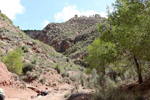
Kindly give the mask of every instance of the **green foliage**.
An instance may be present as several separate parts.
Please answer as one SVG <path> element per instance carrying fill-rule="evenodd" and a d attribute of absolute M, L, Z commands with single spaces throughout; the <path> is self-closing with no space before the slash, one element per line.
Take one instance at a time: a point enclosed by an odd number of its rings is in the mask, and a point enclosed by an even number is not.
<path fill-rule="evenodd" d="M 29 63 L 24 63 L 23 66 L 23 72 L 25 75 L 28 71 L 32 71 L 35 67 L 35 64 Z"/>
<path fill-rule="evenodd" d="M 22 45 L 22 49 L 24 52 L 28 52 L 28 48 L 25 44 L 23 47 Z"/>
<path fill-rule="evenodd" d="M 80 79 L 80 73 L 78 73 L 78 74 L 70 76 L 70 80 L 74 82 L 77 81 L 81 80 Z"/>
<path fill-rule="evenodd" d="M 121 88 L 120 88 L 118 84 L 111 80 L 110 79 L 107 75 L 107 74 L 105 75 L 102 73 L 99 74 L 98 72 L 98 75 L 95 69 L 94 70 L 93 69 L 90 77 L 88 77 L 88 80 L 89 81 L 85 82 L 87 86 L 85 87 L 91 88 L 95 88 L 96 90 L 96 92 L 94 94 L 94 100 L 139 100 L 136 98 L 143 98 L 140 94 L 134 91 L 135 92 L 129 92 Z M 143 100 L 145 99 L 140 99 Z"/>
<path fill-rule="evenodd" d="M 8 53 L 9 54 L 5 56 L 3 60 L 3 61 L 7 67 L 9 71 L 11 71 L 12 72 L 20 75 L 22 72 L 23 62 L 21 57 L 22 57 L 23 52 L 21 48 L 16 48 L 16 49 Z"/>
<path fill-rule="evenodd" d="M 61 77 L 69 77 L 69 73 L 65 72 L 64 71 L 61 75 L 63 76 Z"/>
<path fill-rule="evenodd" d="M 139 94 L 141 93 L 134 93 L 130 92 L 132 93 L 129 92 L 129 93 L 126 91 L 121 90 L 118 88 L 111 87 L 111 85 L 104 91 L 96 91 L 98 92 L 94 94 L 94 100 L 145 100 L 145 98 L 141 95 Z"/>
<path fill-rule="evenodd" d="M 64 94 L 64 98 L 68 98 L 71 94 L 71 92 L 70 91 L 66 91 Z"/>
<path fill-rule="evenodd" d="M 62 66 L 59 65 L 61 64 L 56 64 L 55 69 L 55 71 L 56 69 L 58 73 L 61 74 L 65 71 L 64 70 Z"/>
<path fill-rule="evenodd" d="M 111 32 L 105 32 L 104 35 L 101 36 L 101 40 L 104 37 L 109 38 L 105 35 L 109 34 L 113 37 L 113 39 L 109 41 L 111 41 L 114 43 L 118 43 L 119 48 L 121 48 L 129 52 L 133 55 L 141 59 L 144 59 L 149 60 L 150 51 L 146 51 L 150 49 L 149 42 L 150 44 L 150 38 L 149 34 L 150 30 L 148 26 L 150 25 L 149 20 L 150 22 L 150 17 L 148 12 L 150 11 L 150 2 L 147 0 L 132 0 L 132 2 L 129 1 L 131 0 L 120 0 L 122 1 L 117 1 L 115 5 L 114 3 L 114 9 L 116 9 L 113 13 L 109 15 L 109 20 L 113 25 L 110 26 L 112 30 L 113 31 L 109 30 Z"/>
<path fill-rule="evenodd" d="M 101 41 L 99 38 L 97 39 L 93 42 L 91 46 L 88 46 L 88 51 L 89 55 L 85 58 L 85 61 L 89 64 L 91 69 L 94 68 L 101 70 L 105 69 L 104 68 L 104 64 L 105 65 L 114 61 L 115 60 L 115 56 L 117 55 L 116 47 L 113 43 L 109 42 L 105 42 Z"/>
<path fill-rule="evenodd" d="M 35 65 L 39 62 L 38 61 L 36 58 L 32 60 L 34 61 L 30 62 Z"/>
<path fill-rule="evenodd" d="M 141 66 L 147 62 L 148 61 L 150 61 L 150 50 L 149 52 L 150 46 L 150 37 L 149 32 L 150 34 L 150 27 L 149 29 L 150 23 L 150 18 L 149 14 L 150 10 L 150 1 L 148 0 L 117 0 L 113 6 L 114 11 L 112 13 L 108 13 L 109 16 L 105 23 L 101 24 L 98 25 L 98 30 L 100 33 L 99 38 L 94 41 L 92 45 L 88 47 L 88 50 L 89 54 L 85 60 L 90 66 L 92 68 L 96 68 L 97 70 L 98 71 L 104 69 L 108 66 L 110 67 L 115 65 L 116 62 L 125 63 L 123 62 L 129 63 L 126 65 L 130 65 L 130 62 L 135 62 L 131 64 L 133 65 L 135 63 L 139 80 L 139 83 L 142 83 L 142 70 Z M 145 63 L 140 63 L 141 61 Z M 102 69 L 98 69 L 100 68 L 100 65 Z"/>
<path fill-rule="evenodd" d="M 75 76 L 72 76 L 70 77 L 71 81 L 75 82 L 77 80 Z"/>
<path fill-rule="evenodd" d="M 0 47 L 4 46 L 3 45 L 3 43 L 0 43 Z"/>
<path fill-rule="evenodd" d="M 118 50 L 121 54 L 124 53 L 128 53 L 128 57 L 131 57 L 134 61 L 136 65 L 137 69 L 138 76 L 139 80 L 139 83 L 142 83 L 142 78 L 141 74 L 142 70 L 141 66 L 139 66 L 139 62 L 142 60 L 146 61 L 145 62 L 150 60 L 150 52 L 148 51 L 146 51 L 150 49 L 150 37 L 149 35 L 150 31 L 149 27 L 150 23 L 149 24 L 150 18 L 149 14 L 150 10 L 150 1 L 148 0 L 131 0 L 133 1 L 127 0 L 118 0 L 113 6 L 115 10 L 113 13 L 109 14 L 109 20 L 112 25 L 110 25 L 111 29 L 109 29 L 101 35 L 101 39 L 105 41 L 110 41 L 118 46 Z M 110 40 L 109 36 L 114 37 Z"/>

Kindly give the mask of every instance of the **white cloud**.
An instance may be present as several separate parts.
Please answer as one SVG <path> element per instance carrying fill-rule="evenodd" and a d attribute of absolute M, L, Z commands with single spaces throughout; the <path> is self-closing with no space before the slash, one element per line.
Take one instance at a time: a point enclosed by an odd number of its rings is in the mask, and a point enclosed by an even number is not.
<path fill-rule="evenodd" d="M 20 0 L 0 0 L 0 8 L 1 12 L 8 16 L 10 19 L 15 19 L 16 14 L 22 14 L 25 9 L 20 3 Z"/>
<path fill-rule="evenodd" d="M 43 28 L 44 27 L 50 23 L 48 20 L 44 20 L 44 22 L 42 24 Z"/>
<path fill-rule="evenodd" d="M 80 11 L 76 9 L 78 8 L 74 5 L 75 6 L 67 6 L 63 8 L 62 12 L 57 12 L 59 13 L 55 14 L 54 18 L 55 16 L 55 21 L 58 22 L 64 22 L 68 20 L 76 15 L 80 16 L 85 15 L 83 16 L 88 16 L 96 14 L 98 14 L 102 17 L 107 17 L 107 13 L 103 12 L 97 12 L 92 10 L 84 11 Z"/>

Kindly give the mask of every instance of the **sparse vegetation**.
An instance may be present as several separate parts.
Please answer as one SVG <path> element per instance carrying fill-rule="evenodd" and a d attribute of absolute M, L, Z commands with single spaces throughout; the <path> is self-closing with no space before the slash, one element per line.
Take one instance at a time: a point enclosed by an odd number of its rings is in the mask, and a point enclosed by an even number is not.
<path fill-rule="evenodd" d="M 108 13 L 108 19 L 102 18 L 97 13 L 92 17 L 78 17 L 76 14 L 75 17 L 64 23 L 53 23 L 48 25 L 43 31 L 39 30 L 25 30 L 29 36 L 31 32 L 39 32 L 36 36 L 32 36 L 32 38 L 43 40 L 46 44 L 42 43 L 38 40 L 34 40 L 27 36 L 22 32 L 18 28 L 13 30 L 7 27 L 0 28 L 0 33 L 1 37 L 0 44 L 1 51 L 0 52 L 0 59 L 4 62 L 8 69 L 10 71 L 19 75 L 21 81 L 30 82 L 30 84 L 36 84 L 43 83 L 39 85 L 49 86 L 53 88 L 57 91 L 59 91 L 58 85 L 64 83 L 66 86 L 66 83 L 71 84 L 70 86 L 74 85 L 73 89 L 75 89 L 75 91 L 70 90 L 63 94 L 64 98 L 68 98 L 73 92 L 78 93 L 80 89 L 80 83 L 83 89 L 95 90 L 94 96 L 95 100 L 145 100 L 144 98 L 145 94 L 142 94 L 144 89 L 146 89 L 150 85 L 145 81 L 150 79 L 149 73 L 150 73 L 149 63 L 150 59 L 150 51 L 149 53 L 150 45 L 150 35 L 149 37 L 150 30 L 149 26 L 150 20 L 149 11 L 150 13 L 150 2 L 147 0 L 117 0 L 115 4 L 113 5 L 114 9 L 113 13 Z M 11 21 L 5 15 L 0 12 L 0 16 L 2 20 L 7 22 L 9 26 L 13 26 Z M 51 48 L 48 44 L 55 46 L 62 44 L 62 45 L 55 48 L 59 53 L 56 52 L 52 46 Z M 64 88 L 60 90 L 66 90 L 66 87 L 62 87 Z M 86 71 L 89 74 L 85 74 L 85 69 Z M 63 44 L 63 42 L 67 44 L 67 46 Z M 70 87 L 67 86 L 68 91 Z M 44 31 L 42 35 L 40 33 Z M 83 61 L 82 59 L 86 55 Z M 73 58 L 72 60 L 69 58 Z M 84 66 L 83 68 L 80 66 Z M 94 38 L 99 37 L 96 39 Z M 70 47 L 67 49 L 65 48 Z"/>

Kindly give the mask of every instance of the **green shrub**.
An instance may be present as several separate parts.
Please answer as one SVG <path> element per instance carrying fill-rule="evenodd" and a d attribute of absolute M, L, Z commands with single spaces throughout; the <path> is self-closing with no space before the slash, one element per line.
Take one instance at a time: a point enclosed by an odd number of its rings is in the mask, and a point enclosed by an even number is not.
<path fill-rule="evenodd" d="M 70 90 L 69 92 L 68 90 L 66 93 L 65 91 L 64 98 L 68 98 L 71 94 Z"/>
<path fill-rule="evenodd" d="M 71 81 L 75 82 L 77 79 L 75 76 L 71 76 L 73 77 L 70 77 Z"/>
<path fill-rule="evenodd" d="M 3 45 L 3 43 L 0 43 L 0 47 L 4 46 Z"/>
<path fill-rule="evenodd" d="M 65 78 L 66 83 L 71 84 L 72 83 L 70 79 L 69 78 Z"/>
<path fill-rule="evenodd" d="M 63 68 L 59 65 L 61 64 L 56 64 L 55 69 L 55 71 L 56 69 L 59 74 L 60 74 L 64 72 Z"/>
<path fill-rule="evenodd" d="M 88 86 L 89 88 L 93 87 L 92 88 L 94 87 L 96 90 L 96 94 L 95 92 L 94 97 L 95 99 L 93 100 L 145 100 L 141 98 L 144 98 L 138 93 L 137 92 L 135 93 L 127 91 L 123 90 L 125 89 L 119 88 L 121 87 L 117 84 L 118 83 L 112 80 L 106 75 L 102 73 L 98 73 L 97 75 L 95 68 L 94 70 L 92 70 L 91 76 L 89 80 L 88 81 Z"/>
<path fill-rule="evenodd" d="M 39 63 L 38 62 L 37 59 L 35 59 L 30 63 L 35 64 Z"/>
<path fill-rule="evenodd" d="M 15 50 L 8 53 L 3 59 L 3 61 L 7 67 L 9 71 L 10 71 L 19 75 L 22 73 L 23 61 L 21 57 L 22 57 L 23 52 L 21 48 L 16 48 Z"/>
<path fill-rule="evenodd" d="M 23 53 L 28 52 L 28 48 L 25 44 L 23 47 L 22 45 L 22 50 L 25 52 Z"/>
<path fill-rule="evenodd" d="M 61 77 L 69 77 L 69 73 L 65 72 L 64 71 L 61 75 L 63 76 Z"/>
<path fill-rule="evenodd" d="M 36 72 L 35 78 L 38 79 L 40 77 L 40 73 L 38 72 Z"/>
<path fill-rule="evenodd" d="M 26 76 L 20 76 L 19 79 L 20 77 L 20 81 L 24 80 L 28 77 Z"/>
<path fill-rule="evenodd" d="M 35 64 L 29 63 L 25 63 L 23 66 L 23 73 L 26 74 L 28 72 L 26 71 L 31 71 L 35 68 Z"/>
<path fill-rule="evenodd" d="M 94 97 L 95 99 L 93 100 L 145 100 L 145 98 L 141 95 L 138 93 L 129 92 L 121 90 L 118 88 L 110 87 L 112 88 L 108 88 L 104 91 L 98 91 L 95 95 L 94 93 Z"/>

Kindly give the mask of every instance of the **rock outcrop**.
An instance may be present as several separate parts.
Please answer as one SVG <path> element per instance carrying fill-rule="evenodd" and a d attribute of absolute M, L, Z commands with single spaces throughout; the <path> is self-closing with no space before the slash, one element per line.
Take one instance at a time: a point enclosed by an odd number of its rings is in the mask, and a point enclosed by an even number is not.
<path fill-rule="evenodd" d="M 8 71 L 6 66 L 1 62 L 0 63 L 0 85 L 4 85 L 3 86 L 7 85 L 11 85 L 12 84 L 12 80 L 11 79 L 13 75 Z"/>
<path fill-rule="evenodd" d="M 10 86 L 18 88 L 22 88 L 23 90 L 24 87 L 22 83 L 21 81 L 20 83 L 18 76 L 17 75 L 10 72 L 8 70 L 5 64 L 1 62 L 0 63 L 0 86 L 2 87 L 6 87 Z"/>
<path fill-rule="evenodd" d="M 37 39 L 51 46 L 53 46 L 56 51 L 59 52 L 63 53 L 63 54 L 68 56 L 73 59 L 76 59 L 81 58 L 85 55 L 87 54 L 86 47 L 93 42 L 95 38 L 97 38 L 99 33 L 98 33 L 96 28 L 98 23 L 104 23 L 102 22 L 106 19 L 98 16 L 93 16 L 91 17 L 74 17 L 67 21 L 68 22 L 62 23 L 51 23 L 46 26 L 42 31 L 33 31 L 27 30 L 29 31 L 24 31 L 27 35 L 35 39 Z"/>

